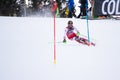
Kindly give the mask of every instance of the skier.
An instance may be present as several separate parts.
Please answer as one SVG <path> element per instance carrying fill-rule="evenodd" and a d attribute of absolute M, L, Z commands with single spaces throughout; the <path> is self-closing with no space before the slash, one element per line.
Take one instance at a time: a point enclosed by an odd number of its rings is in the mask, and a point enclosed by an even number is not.
<path fill-rule="evenodd" d="M 73 26 L 73 23 L 70 19 L 70 21 L 68 21 L 68 25 L 65 29 L 64 40 L 63 38 L 63 43 L 66 43 L 66 35 L 69 40 L 74 40 L 82 44 L 88 45 L 88 46 L 92 45 L 95 46 L 95 43 L 89 42 L 87 39 L 80 37 L 79 38 L 80 32 L 77 30 L 78 29 Z"/>

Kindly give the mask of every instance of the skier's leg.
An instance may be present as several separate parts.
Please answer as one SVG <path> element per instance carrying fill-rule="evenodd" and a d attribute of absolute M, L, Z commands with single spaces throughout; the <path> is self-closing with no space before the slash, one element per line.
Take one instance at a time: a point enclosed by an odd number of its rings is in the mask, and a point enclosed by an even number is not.
<path fill-rule="evenodd" d="M 86 43 L 84 44 L 91 45 L 95 46 L 96 44 L 92 42 L 90 42 L 86 39 L 84 38 L 82 38 L 80 39 Z"/>
<path fill-rule="evenodd" d="M 85 42 L 83 43 L 89 46 L 90 45 L 91 45 L 95 46 L 96 44 L 92 42 L 90 42 L 86 39 L 85 38 L 81 38 L 81 41 Z"/>
<path fill-rule="evenodd" d="M 75 39 L 77 42 L 87 45 L 90 45 L 87 39 L 79 37 L 76 36 Z"/>
<path fill-rule="evenodd" d="M 84 38 L 81 38 L 80 36 L 80 40 L 84 42 L 88 42 L 88 40 Z"/>
<path fill-rule="evenodd" d="M 96 44 L 92 42 L 90 44 L 94 46 L 96 46 Z"/>
<path fill-rule="evenodd" d="M 80 37 L 76 36 L 75 39 L 76 41 L 80 43 L 84 43 L 84 41 L 82 41 Z"/>

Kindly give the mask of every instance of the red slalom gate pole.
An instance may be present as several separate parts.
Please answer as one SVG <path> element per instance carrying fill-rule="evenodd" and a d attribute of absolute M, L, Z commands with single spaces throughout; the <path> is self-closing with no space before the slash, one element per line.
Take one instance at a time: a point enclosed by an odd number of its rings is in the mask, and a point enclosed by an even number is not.
<path fill-rule="evenodd" d="M 56 15 L 54 13 L 54 64 L 56 64 Z"/>

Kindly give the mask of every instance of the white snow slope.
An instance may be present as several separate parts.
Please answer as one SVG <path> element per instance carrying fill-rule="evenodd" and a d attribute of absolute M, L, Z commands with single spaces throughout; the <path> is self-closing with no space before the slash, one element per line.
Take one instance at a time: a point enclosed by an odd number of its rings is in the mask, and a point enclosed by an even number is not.
<path fill-rule="evenodd" d="M 33 17 L 35 18 L 28 17 L 20 18 L 22 17 L 16 18 L 18 17 L 0 17 L 0 80 L 120 80 L 120 47 L 119 49 L 120 41 L 120 36 L 119 38 L 120 30 L 120 21 L 118 20 L 89 20 L 90 38 L 96 42 L 96 46 L 95 47 L 91 46 L 86 46 L 78 43 L 74 41 L 71 41 L 67 40 L 67 44 L 57 43 L 56 44 L 57 62 L 56 66 L 53 62 L 54 60 L 53 29 L 53 22 L 53 18 L 41 18 Z M 67 21 L 69 20 L 73 20 L 74 24 L 74 26 L 80 30 L 81 34 L 87 35 L 87 29 L 86 20 L 76 19 L 61 18 L 57 18 L 56 21 L 56 28 L 57 42 L 62 41 L 63 39 L 64 29 L 67 25 Z"/>

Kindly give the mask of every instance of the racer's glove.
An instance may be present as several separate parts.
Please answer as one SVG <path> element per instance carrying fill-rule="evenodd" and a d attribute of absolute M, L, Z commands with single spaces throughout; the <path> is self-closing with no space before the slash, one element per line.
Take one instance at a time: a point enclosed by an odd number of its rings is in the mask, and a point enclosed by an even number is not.
<path fill-rule="evenodd" d="M 77 32 L 77 36 L 80 36 L 80 32 Z"/>
<path fill-rule="evenodd" d="M 66 43 L 66 39 L 65 40 L 64 38 L 63 43 Z"/>

